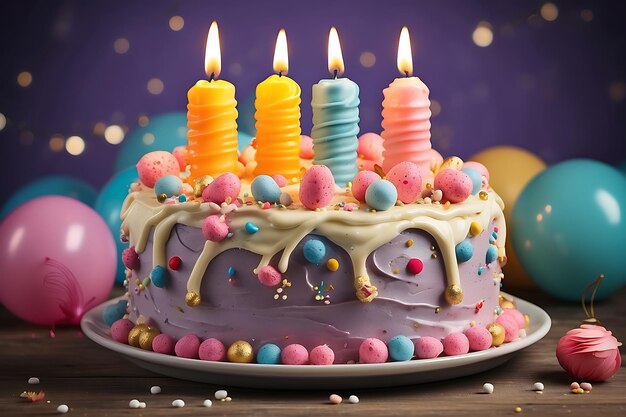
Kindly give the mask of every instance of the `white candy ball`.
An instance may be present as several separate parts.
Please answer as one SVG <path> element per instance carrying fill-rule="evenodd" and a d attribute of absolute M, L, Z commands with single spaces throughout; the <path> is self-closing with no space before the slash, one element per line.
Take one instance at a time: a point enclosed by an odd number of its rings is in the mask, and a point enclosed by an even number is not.
<path fill-rule="evenodd" d="M 64 414 L 68 412 L 69 411 L 69 407 L 67 406 L 68 405 L 62 404 L 57 407 L 57 412 L 60 413 Z"/>
<path fill-rule="evenodd" d="M 185 404 L 183 400 L 181 399 L 177 399 L 172 402 L 172 407 L 179 408 L 181 408 L 185 406 Z"/>
<path fill-rule="evenodd" d="M 228 394 L 226 390 L 219 390 L 214 393 L 215 399 L 220 400 L 225 399 L 228 395 Z"/>
<path fill-rule="evenodd" d="M 212 401 L 210 399 L 206 399 L 205 401 L 204 399 L 203 406 L 206 407 L 207 407 L 207 408 L 212 406 Z"/>
<path fill-rule="evenodd" d="M 151 394 L 157 395 L 155 394 L 160 394 L 161 392 L 162 391 L 160 386 L 152 386 L 150 389 Z"/>
<path fill-rule="evenodd" d="M 40 383 L 40 382 L 39 378 L 35 377 L 32 377 L 28 379 L 28 384 L 35 385 Z"/>
<path fill-rule="evenodd" d="M 533 384 L 533 390 L 536 391 L 543 391 L 544 389 L 544 384 L 540 382 L 537 382 Z"/>
<path fill-rule="evenodd" d="M 139 404 L 139 408 L 142 409 L 146 408 L 146 403 L 144 402 L 140 402 Z"/>
<path fill-rule="evenodd" d="M 129 403 L 129 408 L 135 409 L 139 408 L 140 404 L 140 402 L 136 399 L 132 399 Z"/>
<path fill-rule="evenodd" d="M 490 383 L 485 383 L 483 386 L 483 392 L 488 394 L 492 394 L 494 391 L 494 385 Z"/>
<path fill-rule="evenodd" d="M 352 395 L 348 398 L 348 402 L 354 404 L 360 403 L 358 402 L 360 401 L 357 395 Z"/>

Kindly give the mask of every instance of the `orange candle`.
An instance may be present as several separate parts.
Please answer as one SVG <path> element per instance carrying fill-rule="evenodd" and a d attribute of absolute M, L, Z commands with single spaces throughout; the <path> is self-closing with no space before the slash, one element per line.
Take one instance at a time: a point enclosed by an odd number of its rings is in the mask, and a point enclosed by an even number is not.
<path fill-rule="evenodd" d="M 221 69 L 221 56 L 217 23 L 213 22 L 210 28 L 207 40 L 205 60 L 205 70 L 210 80 L 199 80 L 188 92 L 188 140 L 186 161 L 190 166 L 190 182 L 204 175 L 215 177 L 226 172 L 240 174 L 240 168 L 238 163 L 237 115 L 234 85 L 224 80 L 217 80 Z"/>
<path fill-rule="evenodd" d="M 300 98 L 301 90 L 299 85 L 286 75 L 288 71 L 288 55 L 285 31 L 281 29 L 278 35 L 274 57 L 273 68 L 278 74 L 272 75 L 258 85 L 256 89 L 255 112 L 256 124 L 256 162 L 255 175 L 265 174 L 269 175 L 278 174 L 284 175 L 288 179 L 298 178 L 300 174 L 299 147 L 301 131 L 300 124 Z"/>

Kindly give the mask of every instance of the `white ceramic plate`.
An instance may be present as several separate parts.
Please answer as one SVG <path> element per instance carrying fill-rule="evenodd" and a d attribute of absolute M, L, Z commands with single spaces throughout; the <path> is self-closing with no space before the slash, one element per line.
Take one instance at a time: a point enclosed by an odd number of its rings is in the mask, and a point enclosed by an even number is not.
<path fill-rule="evenodd" d="M 223 362 L 213 362 L 182 358 L 148 351 L 117 342 L 111 338 L 109 328 L 102 319 L 103 310 L 108 304 L 115 303 L 119 299 L 114 299 L 102 304 L 85 314 L 81 322 L 81 328 L 88 337 L 98 344 L 123 355 L 129 360 L 144 368 L 157 373 L 181 379 L 215 384 L 268 389 L 363 388 L 370 388 L 405 385 L 449 379 L 482 372 L 498 366 L 510 359 L 515 353 L 537 342 L 547 334 L 551 325 L 551 320 L 547 313 L 537 306 L 521 299 L 516 299 L 517 306 L 523 312 L 530 315 L 531 321 L 526 337 L 488 350 L 456 356 L 377 364 L 329 365 L 325 366 L 244 364 Z"/>

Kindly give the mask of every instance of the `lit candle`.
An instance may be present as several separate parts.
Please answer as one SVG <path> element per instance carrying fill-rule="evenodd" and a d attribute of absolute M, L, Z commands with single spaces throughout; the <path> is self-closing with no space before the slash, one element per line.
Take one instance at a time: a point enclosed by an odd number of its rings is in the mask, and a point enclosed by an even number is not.
<path fill-rule="evenodd" d="M 357 153 L 359 126 L 359 88 L 357 84 L 347 78 L 338 78 L 344 71 L 344 66 L 339 39 L 336 29 L 332 27 L 329 34 L 328 51 L 328 69 L 335 78 L 322 80 L 313 86 L 312 93 L 313 127 L 311 134 L 313 140 L 314 154 L 313 164 L 327 165 L 332 173 L 337 185 L 344 187 L 358 173 Z"/>
<path fill-rule="evenodd" d="M 382 113 L 383 119 L 382 123 L 383 131 L 380 135 L 384 138 L 383 168 L 386 173 L 398 163 L 405 161 L 413 162 L 419 166 L 423 178 L 428 178 L 430 174 L 431 157 L 430 152 L 431 147 L 430 120 L 431 113 L 428 87 L 417 77 L 412 77 L 413 66 L 409 34 L 407 28 L 403 27 L 400 37 L 397 61 L 398 69 L 405 77 L 395 79 L 383 92 L 384 96 Z"/>
<path fill-rule="evenodd" d="M 205 70 L 210 80 L 199 80 L 188 92 L 188 131 L 187 162 L 190 166 L 190 182 L 204 175 L 209 175 L 215 177 L 226 172 L 240 174 L 240 168 L 238 164 L 237 115 L 234 85 L 224 80 L 217 80 L 221 69 L 221 58 L 218 28 L 217 23 L 213 22 L 208 33 L 205 58 Z"/>
<path fill-rule="evenodd" d="M 285 32 L 282 28 L 278 34 L 273 63 L 273 67 L 277 74 L 273 74 L 257 86 L 255 103 L 256 111 L 256 152 L 255 159 L 257 163 L 255 170 L 255 175 L 266 174 L 266 175 L 281 174 L 289 180 L 300 176 L 299 147 L 301 130 L 300 125 L 300 98 L 301 90 L 299 85 L 286 75 L 288 71 L 288 61 L 287 42 Z"/>

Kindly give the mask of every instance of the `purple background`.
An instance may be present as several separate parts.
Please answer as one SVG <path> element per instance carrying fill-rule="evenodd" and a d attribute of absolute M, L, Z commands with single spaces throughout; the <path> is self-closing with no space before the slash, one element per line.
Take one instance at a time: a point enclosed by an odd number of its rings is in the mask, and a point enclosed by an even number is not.
<path fill-rule="evenodd" d="M 361 132 L 380 132 L 382 91 L 396 76 L 396 51 L 400 27 L 407 24 L 412 34 L 415 73 L 431 88 L 431 98 L 439 103 L 442 111 L 433 119 L 433 146 L 446 156 L 454 154 L 467 158 L 475 152 L 494 145 L 508 144 L 526 147 L 551 163 L 574 157 L 590 157 L 614 164 L 626 159 L 626 54 L 626 3 L 590 1 L 555 2 L 560 13 L 555 21 L 545 21 L 538 12 L 544 1 L 370 1 L 354 2 L 317 0 L 313 2 L 277 1 L 113 1 L 101 2 L 47 1 L 4 1 L 0 7 L 0 31 L 3 44 L 0 65 L 0 112 L 7 117 L 7 126 L 0 132 L 1 174 L 5 181 L 2 200 L 28 181 L 47 174 L 67 174 L 82 178 L 99 188 L 113 173 L 113 165 L 120 145 L 111 145 L 92 131 L 97 122 L 121 124 L 132 131 L 140 114 L 154 115 L 171 111 L 185 111 L 187 90 L 198 78 L 204 78 L 204 51 L 207 29 L 214 18 L 220 25 L 223 70 L 221 77 L 235 84 L 239 103 L 252 103 L 255 85 L 271 73 L 271 63 L 277 29 L 286 28 L 290 53 L 290 74 L 302 87 L 302 133 L 311 130 L 311 85 L 327 75 L 326 64 L 327 33 L 332 24 L 338 27 L 348 76 L 360 85 Z M 50 150 L 48 143 L 53 134 L 82 136 L 87 148 L 79 157 Z M 472 42 L 472 32 L 480 21 L 490 22 L 495 38 L 490 46 L 481 49 Z M 146 87 L 149 78 L 161 78 L 165 86 L 161 95 L 150 95 Z M 376 56 L 375 66 L 366 69 L 358 62 L 361 52 L 370 51 Z M 31 71 L 34 82 L 26 89 L 15 82 L 21 71 Z M 114 52 L 115 39 L 128 38 L 131 47 L 125 55 Z M 181 31 L 171 31 L 167 21 L 176 14 L 185 18 Z M 250 125 L 252 112 L 239 109 Z M 582 19 L 583 10 L 592 14 L 591 22 Z"/>

